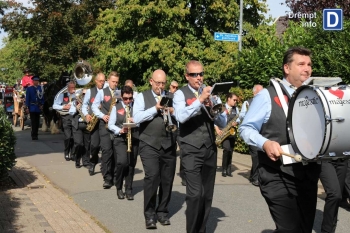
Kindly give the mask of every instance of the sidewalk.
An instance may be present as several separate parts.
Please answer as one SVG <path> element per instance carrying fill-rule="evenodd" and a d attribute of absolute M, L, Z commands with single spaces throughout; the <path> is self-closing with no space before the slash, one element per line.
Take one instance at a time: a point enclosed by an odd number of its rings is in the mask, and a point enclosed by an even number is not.
<path fill-rule="evenodd" d="M 18 186 L 18 188 L 0 192 L 0 223 L 0 232 L 31 232 L 35 233 L 42 232 L 50 233 L 57 232 L 96 232 L 100 233 L 105 232 L 88 214 L 84 212 L 64 193 L 55 187 L 34 169 L 21 159 L 17 159 L 17 164 L 11 171 L 10 175 Z"/>

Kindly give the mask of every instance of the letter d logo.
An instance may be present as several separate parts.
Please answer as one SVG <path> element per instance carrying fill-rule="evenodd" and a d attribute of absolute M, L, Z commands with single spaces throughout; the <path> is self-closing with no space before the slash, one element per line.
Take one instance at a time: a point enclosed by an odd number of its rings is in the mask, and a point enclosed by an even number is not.
<path fill-rule="evenodd" d="M 326 30 L 342 30 L 343 28 L 343 13 L 342 9 L 324 9 L 323 12 L 323 29 Z"/>

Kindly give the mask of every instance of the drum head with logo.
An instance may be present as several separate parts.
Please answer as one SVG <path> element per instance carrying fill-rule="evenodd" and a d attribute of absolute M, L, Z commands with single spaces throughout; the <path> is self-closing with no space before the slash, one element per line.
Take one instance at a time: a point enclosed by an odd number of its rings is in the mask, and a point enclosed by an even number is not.
<path fill-rule="evenodd" d="M 323 95 L 317 90 L 310 86 L 302 86 L 296 90 L 292 97 L 289 105 L 287 122 L 288 124 L 288 130 L 293 150 L 308 159 L 314 159 L 319 153 L 323 144 L 326 127 L 324 108 L 322 101 L 319 95 Z"/>

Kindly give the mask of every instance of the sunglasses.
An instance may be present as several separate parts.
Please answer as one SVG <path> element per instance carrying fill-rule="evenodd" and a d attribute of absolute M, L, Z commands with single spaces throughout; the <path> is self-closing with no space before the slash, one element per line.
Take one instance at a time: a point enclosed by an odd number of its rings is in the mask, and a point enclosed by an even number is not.
<path fill-rule="evenodd" d="M 133 99 L 133 97 L 123 97 L 121 98 L 125 101 L 129 100 L 132 101 Z"/>
<path fill-rule="evenodd" d="M 195 78 L 199 75 L 201 77 L 205 76 L 204 75 L 204 72 L 203 71 L 199 73 L 187 73 L 187 75 L 193 78 Z"/>
<path fill-rule="evenodd" d="M 178 89 L 178 86 L 171 85 L 172 88 Z"/>
<path fill-rule="evenodd" d="M 233 99 L 233 101 L 238 101 L 238 99 Z"/>

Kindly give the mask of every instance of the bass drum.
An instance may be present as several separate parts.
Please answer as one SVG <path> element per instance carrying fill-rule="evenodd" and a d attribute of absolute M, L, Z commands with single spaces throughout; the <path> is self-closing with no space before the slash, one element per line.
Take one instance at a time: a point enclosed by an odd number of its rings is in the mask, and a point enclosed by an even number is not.
<path fill-rule="evenodd" d="M 295 91 L 290 101 L 287 120 L 289 136 L 291 141 L 291 144 L 295 152 L 300 154 L 304 160 L 312 160 L 344 158 L 350 155 L 350 145 L 349 141 L 350 135 L 350 92 L 349 87 L 345 86 L 328 87 L 302 86 Z"/>

